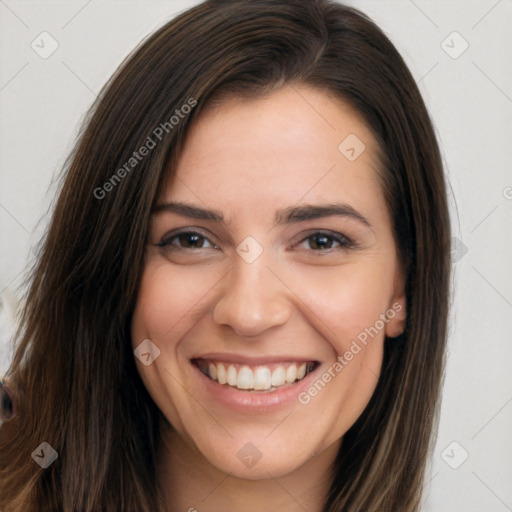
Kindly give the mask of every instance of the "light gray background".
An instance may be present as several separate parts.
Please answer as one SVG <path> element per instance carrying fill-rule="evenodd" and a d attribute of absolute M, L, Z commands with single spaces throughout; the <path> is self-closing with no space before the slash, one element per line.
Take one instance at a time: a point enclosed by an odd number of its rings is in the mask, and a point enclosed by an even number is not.
<path fill-rule="evenodd" d="M 382 27 L 401 52 L 417 80 L 435 122 L 441 144 L 451 191 L 450 197 L 454 237 L 455 274 L 447 372 L 444 390 L 441 424 L 433 460 L 425 486 L 424 512 L 512 512 L 512 363 L 512 271 L 511 267 L 512 175 L 510 165 L 512 154 L 512 1 L 355 0 L 348 3 L 366 12 Z M 56 191 L 54 181 L 74 141 L 82 117 L 100 89 L 125 55 L 145 36 L 182 10 L 199 3 L 191 0 L 113 1 L 48 1 L 0 0 L 0 240 L 0 289 L 4 306 L 0 312 L 0 339 L 8 336 L 10 310 L 24 271 L 46 220 L 38 225 Z M 58 49 L 45 60 L 31 48 L 32 41 L 41 50 L 50 48 L 50 40 L 39 35 L 45 30 L 58 42 Z M 0 345 L 0 376 L 7 366 L 9 347 Z"/>

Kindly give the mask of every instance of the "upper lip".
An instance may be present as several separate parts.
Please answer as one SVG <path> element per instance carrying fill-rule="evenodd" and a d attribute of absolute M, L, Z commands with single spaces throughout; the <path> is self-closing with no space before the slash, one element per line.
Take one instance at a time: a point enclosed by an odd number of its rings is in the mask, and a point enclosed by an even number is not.
<path fill-rule="evenodd" d="M 305 362 L 317 362 L 316 358 L 307 358 L 294 355 L 285 355 L 260 357 L 244 356 L 239 354 L 227 353 L 209 353 L 207 354 L 203 354 L 199 356 L 191 358 L 192 361 L 200 359 L 215 362 L 222 362 L 252 366 L 272 364 L 273 363 L 298 362 L 300 363 Z"/>

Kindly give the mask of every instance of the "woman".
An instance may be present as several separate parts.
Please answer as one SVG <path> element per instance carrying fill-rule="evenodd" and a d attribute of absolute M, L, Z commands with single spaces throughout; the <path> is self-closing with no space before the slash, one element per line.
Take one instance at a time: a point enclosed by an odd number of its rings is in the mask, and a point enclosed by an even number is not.
<path fill-rule="evenodd" d="M 4 386 L 6 418 L 0 430 L 0 507 L 10 510 L 98 511 L 203 510 L 417 511 L 437 414 L 444 361 L 448 301 L 450 231 L 442 166 L 431 122 L 414 80 L 393 45 L 369 19 L 357 11 L 326 0 L 210 1 L 181 14 L 148 38 L 118 70 L 98 98 L 70 161 L 22 315 L 19 344 Z"/>

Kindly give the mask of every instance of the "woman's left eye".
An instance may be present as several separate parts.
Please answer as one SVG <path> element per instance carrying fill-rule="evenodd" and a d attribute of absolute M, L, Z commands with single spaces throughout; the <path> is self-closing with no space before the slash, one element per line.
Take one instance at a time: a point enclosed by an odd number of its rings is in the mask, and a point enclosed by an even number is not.
<path fill-rule="evenodd" d="M 201 234 L 193 231 L 184 231 L 165 238 L 161 242 L 157 244 L 160 247 L 166 247 L 176 249 L 194 249 L 213 248 L 217 248 L 217 246 L 211 242 L 208 238 Z"/>
<path fill-rule="evenodd" d="M 343 235 L 324 232 L 315 232 L 301 241 L 299 245 L 306 243 L 309 249 L 316 251 L 328 251 L 334 249 L 349 249 L 354 245 L 351 240 Z"/>

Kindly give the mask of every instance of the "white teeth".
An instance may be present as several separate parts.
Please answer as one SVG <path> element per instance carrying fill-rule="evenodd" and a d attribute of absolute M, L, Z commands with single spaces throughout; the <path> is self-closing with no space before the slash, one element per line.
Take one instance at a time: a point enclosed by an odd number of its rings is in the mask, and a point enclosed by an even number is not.
<path fill-rule="evenodd" d="M 208 368 L 210 377 L 214 380 L 218 379 L 217 378 L 217 369 L 215 365 L 213 363 L 209 363 L 209 367 Z"/>
<path fill-rule="evenodd" d="M 280 366 L 276 368 L 272 374 L 272 381 L 271 379 L 272 386 L 279 386 L 283 385 L 286 381 L 286 374 L 285 370 L 283 366 Z"/>
<path fill-rule="evenodd" d="M 268 389 L 272 386 L 271 377 L 271 373 L 268 367 L 258 367 L 254 373 L 254 390 L 264 390 Z"/>
<path fill-rule="evenodd" d="M 236 382 L 236 386 L 240 389 L 253 389 L 253 373 L 251 369 L 247 366 L 243 366 L 238 373 L 238 377 Z"/>
<path fill-rule="evenodd" d="M 253 370 L 247 365 L 237 368 L 233 363 L 228 366 L 223 363 L 214 363 L 205 361 L 200 367 L 204 373 L 208 375 L 212 380 L 243 390 L 272 390 L 287 383 L 290 384 L 305 377 L 315 366 L 311 363 L 293 363 L 289 365 L 278 365 L 272 372 L 268 366 L 258 366 Z"/>
<path fill-rule="evenodd" d="M 288 383 L 292 383 L 296 380 L 297 376 L 297 368 L 295 364 L 291 364 L 286 371 L 286 380 Z"/>
<path fill-rule="evenodd" d="M 230 365 L 228 368 L 227 377 L 227 381 L 230 386 L 236 386 L 237 384 L 237 373 L 236 369 L 234 365 Z"/>
<path fill-rule="evenodd" d="M 227 382 L 227 377 L 224 365 L 218 362 L 217 367 L 217 381 L 221 384 L 226 384 Z M 213 380 L 213 377 L 211 373 L 210 372 L 210 376 Z"/>

